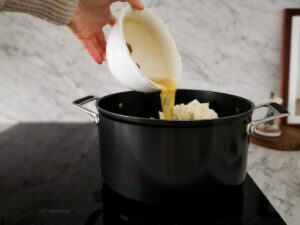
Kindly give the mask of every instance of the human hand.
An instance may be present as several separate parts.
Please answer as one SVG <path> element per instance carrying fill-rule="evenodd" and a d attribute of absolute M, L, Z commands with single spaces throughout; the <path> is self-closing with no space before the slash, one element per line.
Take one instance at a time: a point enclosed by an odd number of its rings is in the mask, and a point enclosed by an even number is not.
<path fill-rule="evenodd" d="M 71 21 L 68 25 L 72 31 L 82 43 L 84 47 L 95 61 L 100 65 L 106 58 L 106 52 L 105 54 L 106 43 L 103 28 L 106 24 L 112 25 L 116 22 L 116 18 L 112 14 L 110 9 L 110 5 L 115 2 L 119 1 L 123 2 L 127 2 L 135 9 L 141 10 L 145 7 L 140 0 L 80 0 L 79 5 Z"/>

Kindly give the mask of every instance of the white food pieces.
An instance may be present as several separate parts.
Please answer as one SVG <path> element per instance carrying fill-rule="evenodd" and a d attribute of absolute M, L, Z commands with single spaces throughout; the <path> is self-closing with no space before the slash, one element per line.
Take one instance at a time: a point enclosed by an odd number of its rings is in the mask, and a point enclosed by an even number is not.
<path fill-rule="evenodd" d="M 197 100 L 196 99 L 185 105 L 184 103 L 177 105 L 174 106 L 173 116 L 172 120 L 183 120 L 183 121 L 213 119 L 218 118 L 217 114 L 214 110 L 209 108 L 209 103 L 201 103 Z M 159 118 L 164 120 L 164 116 L 163 112 L 159 112 Z"/>

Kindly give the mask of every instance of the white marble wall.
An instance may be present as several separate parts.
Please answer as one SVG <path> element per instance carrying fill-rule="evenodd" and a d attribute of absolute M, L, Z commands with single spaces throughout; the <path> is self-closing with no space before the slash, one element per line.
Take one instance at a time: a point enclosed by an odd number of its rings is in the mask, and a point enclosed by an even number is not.
<path fill-rule="evenodd" d="M 281 32 L 282 10 L 286 8 L 300 8 L 300 0 L 159 0 L 144 0 L 145 4 L 165 21 L 176 41 L 183 60 L 183 70 L 181 87 L 185 88 L 204 89 L 233 93 L 249 98 L 258 104 L 262 98 L 268 97 L 271 90 L 278 90 L 279 81 L 280 42 Z M 127 89 L 113 79 L 109 73 L 107 65 L 96 65 L 84 51 L 66 27 L 59 27 L 29 16 L 6 13 L 0 13 L 0 122 L 39 121 L 69 121 L 88 120 L 89 118 L 72 108 L 70 104 L 74 99 L 90 94 L 101 96 Z"/>

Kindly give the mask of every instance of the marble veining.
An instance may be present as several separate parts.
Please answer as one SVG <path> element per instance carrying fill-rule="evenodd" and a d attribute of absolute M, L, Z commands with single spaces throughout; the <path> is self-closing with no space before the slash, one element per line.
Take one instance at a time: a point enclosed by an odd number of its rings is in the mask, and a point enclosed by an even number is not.
<path fill-rule="evenodd" d="M 286 0 L 282 1 L 270 0 L 251 0 L 247 1 L 235 0 L 192 0 L 188 1 L 178 0 L 166 0 L 162 1 L 144 0 L 147 7 L 160 16 L 169 28 L 175 40 L 183 62 L 183 71 L 180 86 L 184 88 L 203 89 L 233 93 L 250 99 L 256 103 L 269 96 L 270 91 L 278 92 L 282 12 L 283 8 L 300 8 L 300 0 Z M 89 117 L 74 109 L 70 104 L 73 100 L 83 96 L 92 94 L 102 96 L 112 93 L 129 90 L 113 79 L 109 73 L 106 63 L 100 66 L 95 64 L 85 52 L 66 27 L 53 25 L 41 20 L 26 15 L 6 13 L 0 13 L 0 123 L 9 123 L 47 121 L 90 121 Z M 300 152 L 283 152 L 265 149 L 251 144 L 250 148 L 248 168 L 249 173 L 284 219 L 290 225 L 299 225 L 300 217 Z M 118 4 L 112 8 L 117 15 L 123 4 Z M 9 126 L 4 125 L 2 130 Z M 110 32 L 108 27 L 105 32 Z"/>
<path fill-rule="evenodd" d="M 277 151 L 268 149 L 254 145 L 250 145 L 248 160 L 248 171 L 258 185 L 288 225 L 298 225 L 300 220 L 300 160 L 299 162 L 300 152 L 293 152 Z"/>
<path fill-rule="evenodd" d="M 156 1 L 152 0 L 144 0 L 146 6 L 163 19 L 170 30 L 176 42 L 183 61 L 182 81 L 179 86 L 183 88 L 203 89 L 233 93 L 246 97 L 257 103 L 269 96 L 270 91 L 278 92 L 279 78 L 280 44 L 282 13 L 283 8 L 300 7 L 300 0 L 289 0 L 281 1 L 267 0 L 263 1 L 255 0 L 248 1 L 232 0 L 228 1 L 222 0 L 193 0 L 189 1 L 173 0 Z M 76 121 L 80 120 L 89 121 L 88 117 L 73 109 L 70 104 L 75 99 L 90 94 L 101 96 L 116 92 L 127 90 L 110 75 L 106 64 L 99 66 L 94 63 L 66 27 L 53 25 L 33 17 L 26 15 L 6 13 L 0 13 L 0 109 L 0 122 L 43 121 Z M 117 16 L 123 3 L 117 3 L 112 9 Z M 110 32 L 108 27 L 106 33 Z"/>

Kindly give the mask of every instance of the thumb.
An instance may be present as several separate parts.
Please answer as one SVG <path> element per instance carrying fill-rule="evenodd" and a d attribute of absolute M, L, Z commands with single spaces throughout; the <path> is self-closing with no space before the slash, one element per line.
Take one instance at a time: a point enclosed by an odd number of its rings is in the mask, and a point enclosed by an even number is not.
<path fill-rule="evenodd" d="M 139 0 L 111 0 L 111 2 L 120 2 L 118 1 L 123 2 L 128 2 L 131 6 L 133 8 L 139 10 L 143 10 L 144 8 L 144 4 Z"/>
<path fill-rule="evenodd" d="M 108 24 L 112 26 L 116 23 L 117 20 L 116 17 L 111 14 L 109 19 Z"/>
<path fill-rule="evenodd" d="M 143 3 L 139 0 L 127 0 L 127 1 L 132 7 L 133 8 L 139 10 L 143 10 L 144 8 L 144 7 Z"/>

